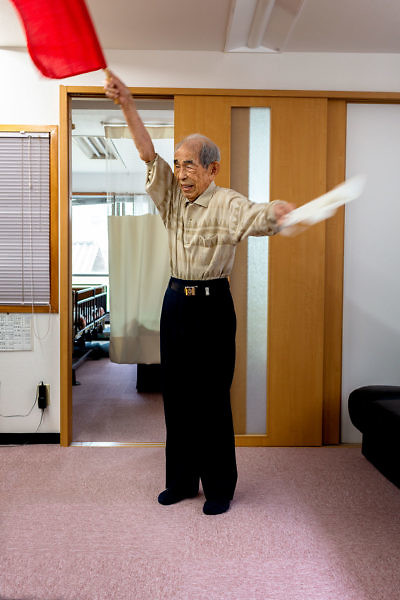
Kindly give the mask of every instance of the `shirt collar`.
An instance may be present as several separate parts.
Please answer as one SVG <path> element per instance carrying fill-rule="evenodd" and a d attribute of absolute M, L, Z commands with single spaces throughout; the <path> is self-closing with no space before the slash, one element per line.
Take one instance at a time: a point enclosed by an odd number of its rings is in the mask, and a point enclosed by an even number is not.
<path fill-rule="evenodd" d="M 208 187 L 197 199 L 192 202 L 189 201 L 191 200 L 185 199 L 185 206 L 190 203 L 191 204 L 196 204 L 204 207 L 207 208 L 216 188 L 216 184 L 213 180 Z"/>

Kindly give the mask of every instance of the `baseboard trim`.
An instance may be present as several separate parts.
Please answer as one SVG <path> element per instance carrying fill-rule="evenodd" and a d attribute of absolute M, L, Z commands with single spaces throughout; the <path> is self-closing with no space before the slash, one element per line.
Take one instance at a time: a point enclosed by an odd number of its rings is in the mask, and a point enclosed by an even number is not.
<path fill-rule="evenodd" d="M 60 444 L 60 433 L 0 433 L 0 445 L 18 445 L 41 444 Z"/>

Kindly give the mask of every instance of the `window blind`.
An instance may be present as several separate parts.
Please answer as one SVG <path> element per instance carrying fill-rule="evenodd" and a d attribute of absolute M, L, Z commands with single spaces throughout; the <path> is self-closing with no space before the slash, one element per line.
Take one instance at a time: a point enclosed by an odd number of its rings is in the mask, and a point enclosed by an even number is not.
<path fill-rule="evenodd" d="M 0 305 L 50 305 L 50 133 L 0 132 Z"/>

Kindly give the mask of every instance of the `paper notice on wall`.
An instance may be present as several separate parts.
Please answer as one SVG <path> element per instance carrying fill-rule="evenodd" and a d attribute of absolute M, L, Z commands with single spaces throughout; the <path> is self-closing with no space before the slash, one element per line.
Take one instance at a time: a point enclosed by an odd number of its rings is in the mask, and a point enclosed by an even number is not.
<path fill-rule="evenodd" d="M 32 351 L 32 314 L 26 314 L 16 313 L 10 314 L 2 313 L 0 316 L 0 351 Z"/>

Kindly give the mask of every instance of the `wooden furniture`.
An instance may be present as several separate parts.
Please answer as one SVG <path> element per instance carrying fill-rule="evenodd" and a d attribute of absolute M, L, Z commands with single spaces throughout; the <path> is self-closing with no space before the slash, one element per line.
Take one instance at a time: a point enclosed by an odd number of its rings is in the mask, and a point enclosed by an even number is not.
<path fill-rule="evenodd" d="M 102 333 L 104 328 L 105 323 L 109 318 L 107 311 L 107 285 L 89 287 L 75 286 L 72 289 L 72 303 L 73 343 L 72 378 L 72 385 L 79 385 L 76 379 L 76 371 L 81 364 L 93 353 L 94 348 L 88 345 Z"/>

